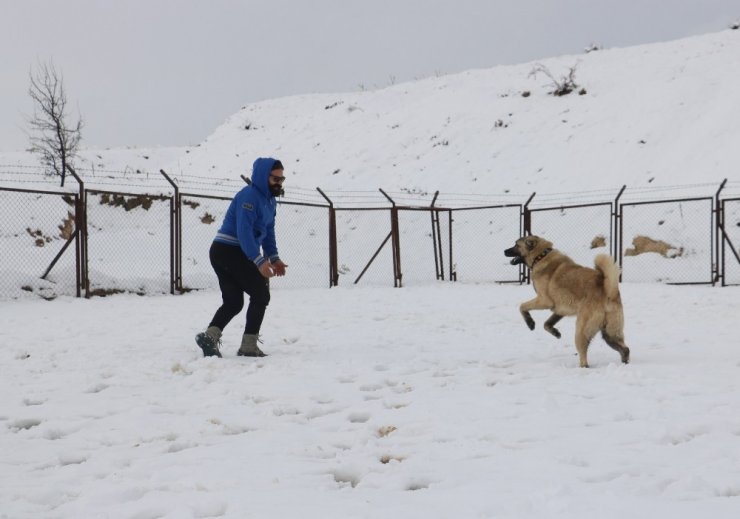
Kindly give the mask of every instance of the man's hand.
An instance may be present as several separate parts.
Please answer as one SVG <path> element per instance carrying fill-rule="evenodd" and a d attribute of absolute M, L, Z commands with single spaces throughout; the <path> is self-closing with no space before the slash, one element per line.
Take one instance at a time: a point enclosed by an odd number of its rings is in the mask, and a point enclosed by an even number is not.
<path fill-rule="evenodd" d="M 263 263 L 258 267 L 258 268 L 262 276 L 266 278 L 269 278 L 275 275 L 275 271 L 273 269 L 272 265 L 267 261 Z"/>
<path fill-rule="evenodd" d="M 284 276 L 286 273 L 286 268 L 289 266 L 282 261 L 283 260 L 279 260 L 273 263 L 272 262 L 272 266 L 274 271 L 274 275 L 279 276 Z"/>

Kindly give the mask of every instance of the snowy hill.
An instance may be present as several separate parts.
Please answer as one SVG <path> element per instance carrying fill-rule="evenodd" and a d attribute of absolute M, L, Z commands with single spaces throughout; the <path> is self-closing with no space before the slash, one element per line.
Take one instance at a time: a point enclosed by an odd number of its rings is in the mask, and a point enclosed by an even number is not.
<path fill-rule="evenodd" d="M 604 50 L 415 81 L 378 90 L 339 94 L 314 94 L 276 99 L 247 105 L 230 117 L 201 144 L 191 148 L 83 150 L 80 167 L 116 170 L 142 170 L 156 174 L 161 167 L 179 179 L 192 175 L 231 179 L 249 173 L 253 159 L 267 154 L 282 158 L 291 186 L 343 190 L 379 188 L 417 192 L 440 191 L 451 193 L 547 193 L 595 189 L 705 183 L 716 185 L 724 178 L 740 181 L 735 143 L 740 141 L 740 99 L 735 92 L 740 74 L 740 31 L 726 31 L 664 43 Z M 553 82 L 544 72 L 532 73 L 540 64 L 559 82 L 573 67 L 578 88 L 567 96 L 552 96 Z M 35 164 L 35 158 L 21 152 L 0 152 L 0 164 Z"/>
<path fill-rule="evenodd" d="M 255 157 L 272 154 L 284 160 L 291 185 L 337 189 L 378 189 L 438 190 L 459 193 L 546 192 L 622 186 L 667 185 L 702 182 L 718 183 L 724 178 L 740 180 L 736 148 L 740 138 L 740 97 L 736 93 L 740 69 L 740 31 L 728 31 L 671 42 L 558 57 L 539 62 L 480 70 L 400 84 L 377 91 L 290 97 L 248 105 L 232 116 L 201 145 L 167 167 L 174 173 L 228 177 L 246 173 Z M 559 81 L 573 66 L 579 90 L 562 97 L 551 96 L 552 82 L 544 73 L 531 74 L 540 63 Z"/>
<path fill-rule="evenodd" d="M 98 176 L 103 177 L 108 173 L 117 177 L 141 174 L 159 175 L 158 171 L 181 155 L 188 152 L 189 147 L 162 147 L 144 148 L 133 147 L 129 148 L 91 149 L 82 148 L 75 163 L 83 179 L 94 183 Z M 29 152 L 0 152 L 0 183 L 22 179 L 17 173 L 27 170 L 38 176 L 39 165 L 37 157 Z M 40 178 L 51 187 L 59 184 L 58 178 L 50 177 Z"/>

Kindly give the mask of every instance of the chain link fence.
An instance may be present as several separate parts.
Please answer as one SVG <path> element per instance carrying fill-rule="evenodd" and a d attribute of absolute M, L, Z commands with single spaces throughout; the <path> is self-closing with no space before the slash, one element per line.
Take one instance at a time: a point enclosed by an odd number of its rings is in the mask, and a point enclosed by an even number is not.
<path fill-rule="evenodd" d="M 723 284 L 730 285 L 740 285 L 740 198 L 732 198 L 721 201 L 721 217 L 722 227 L 720 232 L 721 236 L 721 242 L 719 255 L 721 263 L 721 271 L 723 274 Z"/>
<path fill-rule="evenodd" d="M 279 205 L 275 228 L 279 254 L 288 266 L 288 275 L 281 277 L 275 277 L 270 280 L 271 287 L 275 289 L 288 288 L 330 287 L 330 244 L 329 211 L 327 206 L 299 205 L 295 203 L 281 203 Z"/>
<path fill-rule="evenodd" d="M 436 279 L 443 279 L 439 275 L 439 258 L 435 264 L 435 246 L 434 211 L 424 208 L 402 208 L 397 209 L 398 219 L 398 248 L 400 259 L 399 265 L 402 275 L 401 282 L 405 285 L 413 285 L 424 284 Z"/>
<path fill-rule="evenodd" d="M 61 294 L 78 294 L 80 284 L 78 256 L 75 251 L 78 246 L 76 228 L 76 209 L 79 205 L 78 195 L 69 193 L 46 191 L 33 191 L 0 187 L 0 296 L 54 298 Z"/>
<path fill-rule="evenodd" d="M 655 281 L 673 283 L 740 284 L 740 182 L 730 182 L 726 189 L 728 196 L 720 197 L 723 186 L 681 186 L 687 191 L 716 190 L 714 195 L 678 198 L 679 188 L 637 189 L 546 195 L 473 195 L 372 191 L 329 192 L 286 185 L 287 195 L 279 199 L 276 232 L 281 257 L 289 264 L 289 275 L 271 281 L 274 289 L 357 285 L 400 286 L 451 280 L 461 282 L 527 282 L 527 270 L 511 266 L 502 253 L 520 236 L 531 233 L 544 236 L 579 263 L 592 266 L 596 253 L 609 252 L 621 262 L 624 281 Z M 15 186 L 42 182 L 39 171 L 12 176 L 0 165 L 0 273 L 0 298 L 69 295 L 105 295 L 119 292 L 148 293 L 173 293 L 218 287 L 208 259 L 209 248 L 233 195 L 244 186 L 246 179 L 214 179 L 209 177 L 153 175 L 143 172 L 81 171 L 78 192 Z"/>
<path fill-rule="evenodd" d="M 209 248 L 230 203 L 230 198 L 203 195 L 187 194 L 181 194 L 180 199 L 181 231 L 181 270 L 178 282 L 180 289 L 184 291 L 217 288 L 218 282 L 210 265 Z"/>
<path fill-rule="evenodd" d="M 347 286 L 354 284 L 388 286 L 394 283 L 393 254 L 391 215 L 389 210 L 372 208 L 360 209 L 340 209 L 336 210 L 337 270 L 337 284 Z"/>
<path fill-rule="evenodd" d="M 488 282 L 493 281 L 506 283 L 520 281 L 519 269 L 510 264 L 510 260 L 504 256 L 503 251 L 511 246 L 523 233 L 521 218 L 522 205 L 486 207 L 463 209 L 453 209 L 449 211 L 451 222 L 451 255 L 453 280 L 464 282 Z"/>
<path fill-rule="evenodd" d="M 174 198 L 170 196 L 141 194 L 94 190 L 87 190 L 85 198 L 87 221 L 87 241 L 86 268 L 89 295 L 106 295 L 114 293 L 129 292 L 140 294 L 167 293 L 171 291 L 170 282 L 173 268 L 171 227 L 170 216 L 173 211 Z"/>
<path fill-rule="evenodd" d="M 565 206 L 561 207 L 532 209 L 531 228 L 533 234 L 544 237 L 553 243 L 555 247 L 564 252 L 576 262 L 583 265 L 592 266 L 595 255 L 601 253 L 611 254 L 614 237 L 612 231 L 612 203 L 599 203 L 598 204 Z"/>
<path fill-rule="evenodd" d="M 637 282 L 655 281 L 668 283 L 697 284 L 714 282 L 716 260 L 714 252 L 713 198 L 669 201 L 626 203 L 621 206 L 623 225 L 622 229 L 623 241 L 622 254 L 623 280 Z"/>

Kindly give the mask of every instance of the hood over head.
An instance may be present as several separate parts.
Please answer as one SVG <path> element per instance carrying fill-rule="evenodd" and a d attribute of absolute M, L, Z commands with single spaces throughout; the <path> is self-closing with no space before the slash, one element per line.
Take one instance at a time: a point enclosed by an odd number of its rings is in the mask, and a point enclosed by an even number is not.
<path fill-rule="evenodd" d="M 280 164 L 280 161 L 269 157 L 264 158 L 262 157 L 255 160 L 253 164 L 253 168 L 251 177 L 252 183 L 261 193 L 267 197 L 272 197 L 269 187 L 269 177 L 276 164 Z"/>

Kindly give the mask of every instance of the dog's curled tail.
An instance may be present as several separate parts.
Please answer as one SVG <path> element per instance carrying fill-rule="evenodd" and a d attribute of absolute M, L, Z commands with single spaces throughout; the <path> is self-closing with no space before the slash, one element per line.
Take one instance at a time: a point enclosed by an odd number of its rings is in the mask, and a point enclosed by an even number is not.
<path fill-rule="evenodd" d="M 620 268 L 613 258 L 607 254 L 598 254 L 595 259 L 595 266 L 604 276 L 604 287 L 608 301 L 614 301 L 619 300 L 619 285 Z"/>

